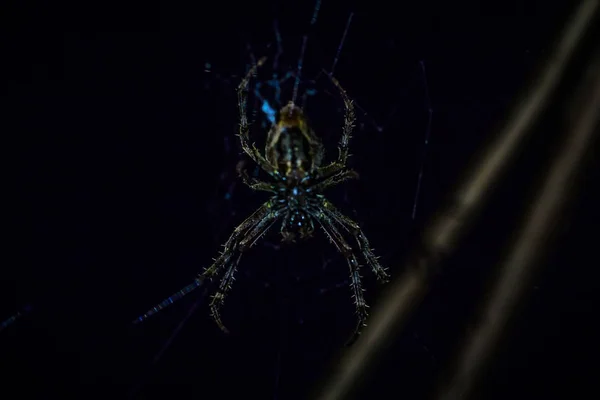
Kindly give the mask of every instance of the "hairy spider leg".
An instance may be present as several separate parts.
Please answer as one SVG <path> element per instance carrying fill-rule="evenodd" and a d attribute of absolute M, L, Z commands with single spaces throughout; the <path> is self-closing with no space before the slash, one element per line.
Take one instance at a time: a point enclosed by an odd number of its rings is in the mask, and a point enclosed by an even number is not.
<path fill-rule="evenodd" d="M 318 169 L 319 176 L 323 177 L 327 177 L 336 173 L 343 169 L 346 165 L 349 154 L 349 144 L 356 121 L 353 102 L 349 97 L 336 78 L 329 74 L 326 74 L 330 79 L 333 84 L 337 87 L 343 100 L 345 108 L 344 121 L 344 125 L 341 137 L 338 146 L 338 159 L 330 164 Z"/>
<path fill-rule="evenodd" d="M 264 64 L 266 57 L 262 57 L 257 63 L 253 65 L 237 88 L 238 100 L 238 107 L 240 119 L 239 138 L 244 151 L 257 165 L 271 176 L 277 178 L 279 173 L 270 162 L 265 159 L 256 147 L 254 143 L 250 147 L 249 142 L 249 126 L 246 112 L 247 94 L 249 82 L 251 78 L 256 72 L 258 68 Z M 245 168 L 239 168 L 238 171 L 243 183 L 255 190 L 260 191 L 275 192 L 271 184 L 250 177 Z"/>
<path fill-rule="evenodd" d="M 352 343 L 360 334 L 363 327 L 366 326 L 365 322 L 368 316 L 368 306 L 364 299 L 363 292 L 365 291 L 362 287 L 360 272 L 360 266 L 351 248 L 336 227 L 334 223 L 324 210 L 320 209 L 317 213 L 313 212 L 312 215 L 318 222 L 327 236 L 334 245 L 340 254 L 344 256 L 348 263 L 350 271 L 350 286 L 356 309 L 357 319 L 357 325 L 348 344 Z"/>
<path fill-rule="evenodd" d="M 257 68 L 261 66 L 266 61 L 266 57 L 263 57 L 251 68 L 237 88 L 238 102 L 238 107 L 240 118 L 239 137 L 241 142 L 242 148 L 247 155 L 267 173 L 271 176 L 275 178 L 280 174 L 260 153 L 253 142 L 250 146 L 248 118 L 246 112 L 247 94 L 249 81 L 256 72 Z"/>
<path fill-rule="evenodd" d="M 354 14 L 355 13 L 351 12 L 347 20 L 346 25 L 339 44 L 338 45 L 334 59 L 331 68 L 329 72 L 322 71 L 310 82 L 317 82 L 320 77 L 323 73 L 329 77 L 329 78 L 333 75 L 348 33 Z M 388 122 L 384 126 L 380 125 L 374 120 L 370 117 L 370 123 L 378 132 L 382 132 L 389 123 L 391 116 L 395 113 L 396 109 L 394 109 L 390 114 L 388 118 Z M 307 97 L 316 94 L 316 90 L 312 89 L 308 89 L 303 93 L 302 106 L 304 110 L 306 103 Z M 361 111 L 364 116 L 368 116 L 368 113 L 357 103 L 353 100 L 353 107 Z"/>
<path fill-rule="evenodd" d="M 322 203 L 322 208 L 326 214 L 332 218 L 336 223 L 349 233 L 352 234 L 358 244 L 364 258 L 368 265 L 369 265 L 379 281 L 384 282 L 389 282 L 389 276 L 385 268 L 380 265 L 379 261 L 379 257 L 375 256 L 367 238 L 358 224 L 350 218 L 341 213 L 332 203 L 323 198 Z"/>
<path fill-rule="evenodd" d="M 386 129 L 397 110 L 397 105 L 394 105 L 392 110 L 387 118 L 387 122 L 382 125 L 378 124 L 376 120 L 362 107 L 358 103 L 354 98 L 351 103 L 356 110 L 360 111 L 363 116 L 368 119 L 368 123 L 378 132 L 382 132 Z M 314 79 L 310 80 L 311 83 L 316 84 L 323 75 L 327 76 L 330 80 L 330 76 L 334 74 L 323 69 L 317 75 Z M 303 100 L 308 95 L 312 95 L 316 94 L 316 90 L 310 89 L 304 92 Z M 336 96 L 327 90 L 324 90 L 323 93 L 334 98 Z M 301 107 L 304 109 L 304 105 Z"/>
<path fill-rule="evenodd" d="M 270 175 L 276 179 L 279 179 L 279 173 L 276 168 L 277 162 L 270 150 L 273 144 L 273 138 L 277 138 L 282 128 L 275 122 L 275 112 L 270 106 L 266 100 L 264 100 L 259 92 L 257 95 L 263 102 L 262 109 L 272 123 L 271 127 L 268 134 L 265 149 L 265 156 L 263 157 L 253 143 L 253 150 L 255 153 L 255 159 L 262 158 L 272 171 Z M 311 158 L 311 172 L 317 171 L 321 164 L 324 154 L 324 148 L 321 141 L 310 127 L 306 126 L 305 134 L 309 145 L 309 151 Z M 254 178 L 250 177 L 245 169 L 240 169 L 239 174 L 245 184 L 254 189 L 263 191 L 274 192 L 273 185 L 265 182 L 261 182 Z M 246 91 L 250 78 L 263 63 L 266 57 L 263 57 L 248 73 L 246 77 L 240 85 L 240 88 L 245 87 Z M 246 121 L 246 132 L 248 131 L 245 110 L 245 95 L 241 94 L 244 96 L 244 102 L 240 109 L 240 117 L 242 121 Z M 282 80 L 273 79 L 269 84 L 279 88 L 280 82 L 290 78 L 286 75 Z M 293 101 L 288 104 L 291 113 L 295 109 Z M 238 91 L 238 93 L 246 93 L 243 91 Z M 245 143 L 242 139 L 242 147 Z M 263 170 L 268 171 L 264 166 Z M 258 161 L 257 164 L 262 166 Z"/>
<path fill-rule="evenodd" d="M 215 259 L 213 264 L 202 273 L 198 275 L 194 282 L 188 285 L 175 293 L 134 320 L 133 323 L 138 323 L 143 321 L 182 298 L 204 284 L 205 279 L 214 277 L 220 270 L 238 247 L 242 234 L 258 224 L 270 211 L 271 204 L 267 202 L 246 219 L 242 223 L 238 225 L 225 244 L 224 249 L 219 256 Z"/>
<path fill-rule="evenodd" d="M 220 272 L 234 252 L 240 249 L 240 243 L 242 242 L 244 235 L 255 228 L 271 211 L 272 204 L 270 200 L 262 205 L 252 214 L 236 227 L 223 246 L 223 249 L 210 267 L 206 268 L 197 278 L 212 278 Z"/>
<path fill-rule="evenodd" d="M 321 192 L 328 188 L 339 184 L 347 180 L 352 179 L 358 179 L 359 175 L 356 171 L 352 170 L 343 170 L 327 178 L 311 187 L 310 190 L 316 192 Z"/>
<path fill-rule="evenodd" d="M 255 146 L 253 142 L 251 149 L 249 145 L 249 129 L 246 112 L 246 95 L 250 79 L 256 72 L 258 68 L 264 64 L 266 57 L 262 57 L 249 71 L 238 87 L 237 91 L 238 95 L 238 105 L 240 117 L 240 133 L 239 135 L 243 149 L 256 163 L 261 168 L 275 179 L 279 173 L 270 160 L 266 159 Z M 250 176 L 245 168 L 239 168 L 238 173 L 244 184 L 255 190 L 277 193 L 272 184 L 258 180 Z M 257 96 L 262 102 L 262 108 L 270 122 L 275 125 L 275 112 L 268 103 L 260 94 L 257 87 L 255 91 Z M 274 80 L 268 84 L 278 87 L 279 81 Z M 288 74 L 281 80 L 286 80 L 289 78 Z"/>
<path fill-rule="evenodd" d="M 213 296 L 210 304 L 211 314 L 216 323 L 223 332 L 228 333 L 228 329 L 223 324 L 220 314 L 220 310 L 229 291 L 235 278 L 235 274 L 242 252 L 253 246 L 261 236 L 263 236 L 274 223 L 278 220 L 282 213 L 282 209 L 276 210 L 271 210 L 271 203 L 270 201 L 265 204 L 269 212 L 259 214 L 258 221 L 249 231 L 246 229 L 247 235 L 243 240 L 239 241 L 239 246 L 230 249 L 226 248 L 223 252 L 224 262 L 223 267 L 228 264 L 227 269 L 220 282 L 217 291 Z M 235 250 L 239 250 L 239 255 L 231 263 Z M 238 232 L 237 228 L 233 233 Z M 206 270 L 204 274 L 208 274 Z"/>
<path fill-rule="evenodd" d="M 229 331 L 223 324 L 220 314 L 220 308 L 223 306 L 226 295 L 231 288 L 235 273 L 241 257 L 241 252 L 232 264 L 231 263 L 221 280 L 217 292 L 213 295 L 210 303 L 211 315 L 221 330 L 225 333 L 229 333 Z"/>
<path fill-rule="evenodd" d="M 252 189 L 258 191 L 264 191 L 273 193 L 277 193 L 277 190 L 270 184 L 264 181 L 260 181 L 255 178 L 250 177 L 246 169 L 242 167 L 243 168 L 238 168 L 238 173 L 244 184 L 248 185 Z"/>
<path fill-rule="evenodd" d="M 276 179 L 279 177 L 279 172 L 274 166 L 273 160 L 264 157 L 256 147 L 254 142 L 250 148 L 249 141 L 249 129 L 246 111 L 247 93 L 250 79 L 256 72 L 258 68 L 264 64 L 266 57 L 262 57 L 248 72 L 238 87 L 238 105 L 240 116 L 240 133 L 239 135 L 243 149 L 263 170 Z M 309 143 L 312 160 L 312 170 L 317 169 L 321 162 L 323 157 L 324 150 L 321 141 L 309 127 Z M 245 169 L 238 171 L 243 182 L 254 190 L 273 192 L 274 190 L 271 184 L 250 177 Z M 274 123 L 274 115 L 270 115 L 273 111 L 265 100 L 263 100 L 263 110 L 267 115 L 269 119 L 272 117 Z M 278 129 L 277 125 L 273 125 L 269 133 L 269 137 Z M 289 79 L 288 75 L 282 79 Z M 265 106 L 269 108 L 266 111 Z M 267 147 L 269 142 L 267 141 Z"/>

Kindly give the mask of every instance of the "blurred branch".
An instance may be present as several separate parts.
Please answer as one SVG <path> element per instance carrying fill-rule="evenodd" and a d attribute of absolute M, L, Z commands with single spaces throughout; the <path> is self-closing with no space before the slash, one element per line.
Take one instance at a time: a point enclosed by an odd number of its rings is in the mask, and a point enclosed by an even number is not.
<path fill-rule="evenodd" d="M 311 399 L 332 400 L 351 398 L 370 373 L 374 371 L 377 361 L 383 350 L 391 345 L 412 311 L 421 301 L 427 290 L 429 277 L 442 260 L 454 251 L 488 197 L 516 156 L 548 105 L 578 47 L 579 42 L 590 27 L 598 6 L 598 0 L 590 0 L 582 2 L 566 25 L 553 53 L 541 72 L 540 77 L 516 105 L 496 139 L 473 165 L 446 207 L 433 220 L 425 230 L 421 249 L 411 257 L 404 268 L 405 274 L 392 282 L 379 305 L 374 309 L 368 325 L 358 342 L 339 357 L 335 366 L 325 381 L 320 384 Z M 575 172 L 578 160 L 592 136 L 594 119 L 597 115 L 597 94 L 594 90 L 594 96 L 581 115 L 581 119 L 569 133 L 563 154 L 558 157 L 549 174 L 544 187 L 517 245 L 507 262 L 517 264 L 499 280 L 497 294 L 491 302 L 490 312 L 497 312 L 499 307 L 504 314 L 501 320 L 492 321 L 494 333 L 489 337 L 468 348 L 458 370 L 457 379 L 445 399 L 454 398 L 467 390 L 474 381 L 473 372 L 483 364 L 482 354 L 487 354 L 501 332 L 499 328 L 508 316 L 507 309 L 513 303 L 507 302 L 505 289 L 527 274 L 527 270 L 534 260 L 534 253 L 525 252 L 532 244 L 525 241 L 536 240 L 538 252 L 544 239 L 543 232 L 539 232 L 549 215 L 556 213 L 564 198 L 562 191 L 569 179 Z M 481 334 L 489 334 L 490 327 L 481 327 Z"/>
<path fill-rule="evenodd" d="M 462 399 L 468 395 L 490 359 L 501 335 L 506 329 L 509 320 L 534 275 L 536 266 L 545 253 L 544 249 L 551 245 L 552 225 L 560 218 L 562 207 L 568 196 L 573 194 L 573 181 L 586 150 L 590 148 L 598 128 L 600 105 L 600 57 L 597 52 L 594 60 L 589 66 L 570 104 L 576 105 L 576 114 L 571 128 L 566 131 L 561 153 L 555 160 L 548 173 L 540 194 L 527 213 L 523 226 L 512 250 L 500 268 L 501 273 L 497 280 L 481 316 L 476 319 L 479 323 L 465 343 L 457 364 L 453 370 L 454 374 L 449 385 L 440 392 L 438 400 Z"/>

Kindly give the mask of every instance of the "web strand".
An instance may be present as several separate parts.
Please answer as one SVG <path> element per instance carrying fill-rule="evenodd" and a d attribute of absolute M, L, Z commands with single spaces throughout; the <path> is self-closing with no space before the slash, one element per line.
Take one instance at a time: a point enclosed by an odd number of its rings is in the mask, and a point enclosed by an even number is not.
<path fill-rule="evenodd" d="M 293 90 L 292 103 L 296 102 L 298 90 L 300 82 L 303 64 L 304 52 L 305 54 L 309 34 L 308 33 L 303 36 L 302 46 L 300 53 L 297 69 L 296 77 Z M 310 23 L 309 30 L 312 30 L 312 28 L 315 24 L 317 20 L 319 11 L 321 6 L 321 0 L 317 0 Z"/>
<path fill-rule="evenodd" d="M 159 312 L 174 303 L 178 300 L 185 296 L 199 287 L 204 283 L 204 279 L 197 279 L 192 283 L 172 295 L 148 311 L 144 314 L 135 319 L 132 323 L 136 324 L 144 321 L 153 315 Z"/>
<path fill-rule="evenodd" d="M 330 75 L 333 75 L 336 66 L 343 46 L 354 14 L 355 13 L 351 12 L 348 19 L 340 42 L 338 46 L 336 54 L 330 70 Z"/>
<path fill-rule="evenodd" d="M 23 309 L 12 316 L 3 321 L 0 325 L 0 332 L 1 332 L 13 324 L 18 320 L 29 313 L 32 309 L 31 306 L 27 306 L 23 308 Z"/>
<path fill-rule="evenodd" d="M 427 153 L 430 137 L 431 130 L 433 109 L 432 109 L 430 100 L 429 91 L 425 67 L 424 61 L 421 60 L 420 63 L 424 85 L 425 93 L 425 99 L 428 113 L 428 117 L 426 130 L 421 161 L 418 177 L 416 190 L 413 204 L 412 215 L 412 220 L 414 221 L 416 217 L 417 206 L 419 201 L 420 194 L 425 164 Z"/>

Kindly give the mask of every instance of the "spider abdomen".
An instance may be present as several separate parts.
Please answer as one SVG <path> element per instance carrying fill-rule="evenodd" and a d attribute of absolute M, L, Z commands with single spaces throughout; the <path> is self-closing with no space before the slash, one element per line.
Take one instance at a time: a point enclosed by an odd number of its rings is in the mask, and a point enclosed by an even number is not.
<path fill-rule="evenodd" d="M 277 121 L 272 127 L 268 135 L 265 152 L 266 158 L 280 175 L 291 181 L 302 181 L 320 166 L 323 152 L 321 142 L 310 128 L 302 110 L 291 102 L 280 110 Z"/>

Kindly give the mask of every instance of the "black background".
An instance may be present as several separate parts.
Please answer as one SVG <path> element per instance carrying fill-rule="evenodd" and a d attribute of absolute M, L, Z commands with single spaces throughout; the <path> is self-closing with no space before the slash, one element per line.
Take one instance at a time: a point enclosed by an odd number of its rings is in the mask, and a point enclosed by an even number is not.
<path fill-rule="evenodd" d="M 355 13 L 334 75 L 368 115 L 359 111 L 351 164 L 362 177 L 330 192 L 330 197 L 347 214 L 359 221 L 385 264 L 395 276 L 421 228 L 477 152 L 501 124 L 521 89 L 536 77 L 571 9 L 567 2 L 498 2 L 494 5 L 442 2 L 392 4 L 323 2 L 316 25 L 310 26 L 314 3 L 276 0 L 270 2 L 222 3 L 186 8 L 160 3 L 95 7 L 91 5 L 30 5 L 10 10 L 5 53 L 5 135 L 8 143 L 9 180 L 16 188 L 4 192 L 13 205 L 5 208 L 8 234 L 0 288 L 1 320 L 30 305 L 31 311 L 0 333 L 3 398 L 99 397 L 166 398 L 183 395 L 192 398 L 243 397 L 301 399 L 327 373 L 328 363 L 354 329 L 354 308 L 347 285 L 347 265 L 319 231 L 313 241 L 283 247 L 274 233 L 244 256 L 222 316 L 233 334 L 224 336 L 211 319 L 200 289 L 140 325 L 130 325 L 133 319 L 189 282 L 208 264 L 235 225 L 265 200 L 265 193 L 253 193 L 236 180 L 235 166 L 243 157 L 236 140 L 237 118 L 235 87 L 254 55 L 271 57 L 257 79 L 264 81 L 271 76 L 275 41 L 273 22 L 278 21 L 284 51 L 277 73 L 295 68 L 303 35 L 310 32 L 300 92 L 310 85 L 316 89 L 305 110 L 334 156 L 343 116 L 340 99 L 327 80 L 309 81 L 331 65 L 350 12 Z M 556 245 L 544 259 L 544 270 L 534 282 L 478 392 L 478 398 L 562 398 L 583 392 L 593 373 L 592 334 L 585 327 L 592 309 L 590 269 L 595 265 L 593 210 L 599 199 L 589 188 L 598 176 L 589 163 L 578 193 L 556 225 Z M 462 337 L 469 331 L 494 269 L 508 245 L 557 141 L 552 135 L 539 135 L 530 142 L 459 251 L 436 278 L 429 296 L 417 311 L 362 398 L 427 398 L 447 371 Z M 434 113 L 416 219 L 411 217 L 430 105 Z M 258 144 L 265 140 L 259 110 L 251 95 L 248 114 L 257 116 L 251 134 Z M 375 303 L 379 287 L 366 267 L 364 273 L 367 302 Z M 188 321 L 158 361 L 152 361 L 190 310 Z M 282 88 L 288 100 L 290 85 Z"/>

